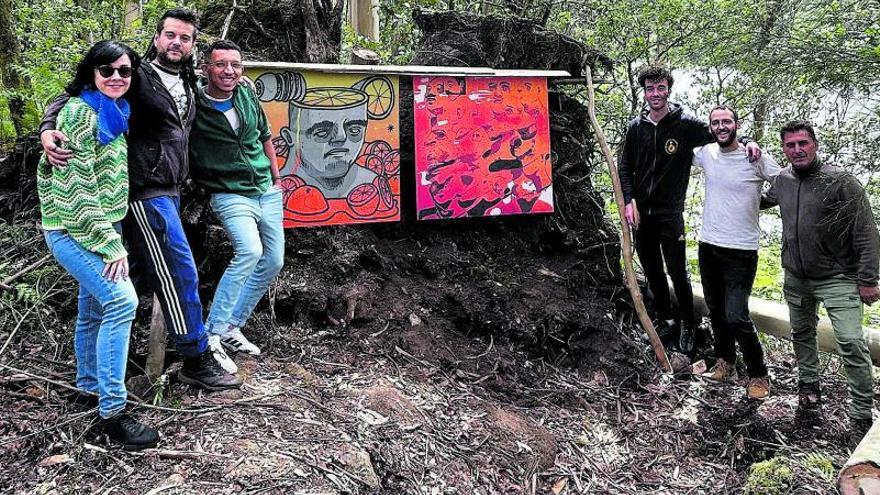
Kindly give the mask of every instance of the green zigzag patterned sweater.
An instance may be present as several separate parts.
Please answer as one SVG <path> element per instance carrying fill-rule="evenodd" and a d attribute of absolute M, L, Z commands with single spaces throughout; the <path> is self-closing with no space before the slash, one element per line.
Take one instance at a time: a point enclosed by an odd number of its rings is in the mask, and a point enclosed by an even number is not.
<path fill-rule="evenodd" d="M 111 225 L 126 216 L 128 205 L 128 186 L 127 143 L 122 135 L 106 145 L 100 145 L 97 140 L 97 113 L 79 97 L 70 99 L 58 116 L 58 129 L 69 137 L 68 149 L 74 152 L 66 167 L 52 167 L 44 155 L 40 160 L 37 177 L 43 230 L 66 230 L 71 237 L 85 248 L 102 256 L 103 260 L 108 263 L 127 256 L 121 237 Z"/>

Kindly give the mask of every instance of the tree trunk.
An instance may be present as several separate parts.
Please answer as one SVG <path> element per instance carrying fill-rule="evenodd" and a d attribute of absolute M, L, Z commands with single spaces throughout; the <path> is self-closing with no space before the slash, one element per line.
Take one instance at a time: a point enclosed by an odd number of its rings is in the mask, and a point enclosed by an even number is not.
<path fill-rule="evenodd" d="M 351 59 L 352 57 L 351 63 L 357 65 L 378 65 L 380 61 L 379 55 L 374 51 L 361 47 L 357 47 L 352 50 Z"/>
<path fill-rule="evenodd" d="M 350 0 L 349 15 L 349 21 L 356 33 L 368 39 L 375 41 L 379 41 L 379 17 L 378 13 L 379 9 L 378 0 Z"/>
<path fill-rule="evenodd" d="M 14 31 L 13 7 L 12 0 L 0 0 L 0 82 L 5 89 L 13 91 L 8 100 L 8 106 L 11 120 L 17 135 L 22 135 L 25 130 L 23 120 L 25 108 L 25 102 L 18 91 L 26 84 L 19 76 L 14 66 L 19 60 L 21 53 L 21 48 Z"/>
<path fill-rule="evenodd" d="M 768 0 L 767 5 L 767 15 L 761 26 L 756 46 L 756 50 L 755 57 L 760 57 L 770 40 L 770 36 L 776 24 L 777 16 L 781 6 L 781 0 Z M 768 95 L 762 95 L 761 99 L 756 105 L 754 109 L 754 122 L 753 137 L 756 141 L 760 141 L 763 137 L 767 114 L 769 110 L 768 103 Z"/>
<path fill-rule="evenodd" d="M 134 33 L 134 27 L 137 22 L 142 20 L 142 14 L 141 3 L 137 0 L 125 0 L 124 4 L 123 33 L 130 35 Z"/>
<path fill-rule="evenodd" d="M 876 422 L 852 453 L 838 477 L 838 485 L 841 495 L 856 495 L 872 493 L 877 493 L 880 488 L 880 422 Z"/>

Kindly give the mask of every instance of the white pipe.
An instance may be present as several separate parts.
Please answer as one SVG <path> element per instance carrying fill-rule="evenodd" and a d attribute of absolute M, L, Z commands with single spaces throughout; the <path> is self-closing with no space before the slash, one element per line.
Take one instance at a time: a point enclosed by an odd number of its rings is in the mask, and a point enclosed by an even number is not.
<path fill-rule="evenodd" d="M 751 317 L 759 331 L 780 338 L 791 340 L 791 328 L 789 322 L 789 311 L 787 305 L 751 297 L 749 301 L 749 306 Z M 817 330 L 817 336 L 819 351 L 838 354 L 838 350 L 835 335 L 830 320 L 825 315 L 819 318 Z M 863 327 L 865 337 L 874 365 L 880 367 L 880 329 L 869 327 Z M 695 309 L 704 315 L 708 314 L 708 309 L 705 303 L 703 289 L 700 284 L 692 283 Z"/>

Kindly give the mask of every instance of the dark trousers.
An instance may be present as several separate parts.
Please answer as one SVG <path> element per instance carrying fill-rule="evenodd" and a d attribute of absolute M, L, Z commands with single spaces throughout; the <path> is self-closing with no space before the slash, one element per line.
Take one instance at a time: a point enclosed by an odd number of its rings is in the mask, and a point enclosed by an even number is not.
<path fill-rule="evenodd" d="M 757 269 L 758 261 L 758 254 L 756 250 L 745 250 L 725 248 L 702 242 L 699 245 L 699 265 L 706 303 L 709 309 L 710 318 L 714 334 L 716 357 L 725 359 L 729 363 L 735 363 L 735 344 L 738 343 L 750 378 L 768 376 L 762 349 L 755 327 L 750 317 L 748 303 Z"/>
<path fill-rule="evenodd" d="M 682 213 L 668 215 L 643 215 L 638 228 L 635 232 L 635 246 L 650 289 L 653 295 L 653 305 L 660 319 L 676 319 L 673 309 L 666 274 L 666 270 L 672 280 L 679 309 L 678 318 L 686 328 L 694 329 L 694 315 L 693 296 L 686 265 L 686 247 L 684 231 L 684 222 Z M 664 260 L 666 269 L 664 272 Z"/>
<path fill-rule="evenodd" d="M 130 254 L 131 270 L 134 282 L 139 294 L 157 293 L 162 308 L 167 330 L 178 351 L 185 357 L 195 357 L 207 349 L 207 336 L 203 320 L 202 307 L 198 290 L 198 275 L 191 250 L 180 220 L 178 197 L 162 196 L 131 202 L 123 225 Z"/>

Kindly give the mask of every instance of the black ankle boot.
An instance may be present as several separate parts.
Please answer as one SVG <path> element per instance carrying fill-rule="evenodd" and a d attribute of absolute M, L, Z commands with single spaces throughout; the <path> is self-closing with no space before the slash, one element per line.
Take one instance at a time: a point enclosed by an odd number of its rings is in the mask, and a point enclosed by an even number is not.
<path fill-rule="evenodd" d="M 210 350 L 207 350 L 200 355 L 193 357 L 184 359 L 184 363 L 178 374 L 181 381 L 188 384 L 204 388 L 208 390 L 217 390 L 236 389 L 241 387 L 242 383 L 241 379 L 234 375 L 226 372 L 215 358 Z"/>
<path fill-rule="evenodd" d="M 137 451 L 157 446 L 159 435 L 157 431 L 139 422 L 129 415 L 123 413 L 106 419 L 102 418 L 99 423 L 100 431 L 104 434 L 113 442 L 121 444 L 126 451 Z"/>

